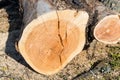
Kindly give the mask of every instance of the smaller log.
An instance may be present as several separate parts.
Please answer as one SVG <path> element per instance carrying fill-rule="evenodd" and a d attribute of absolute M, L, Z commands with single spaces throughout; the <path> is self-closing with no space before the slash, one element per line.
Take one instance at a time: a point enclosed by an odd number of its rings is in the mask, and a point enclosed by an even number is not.
<path fill-rule="evenodd" d="M 108 16 L 107 16 L 100 21 L 96 26 L 94 30 L 94 35 L 97 40 L 106 44 L 115 44 L 120 41 L 120 15 L 110 15 Z"/>

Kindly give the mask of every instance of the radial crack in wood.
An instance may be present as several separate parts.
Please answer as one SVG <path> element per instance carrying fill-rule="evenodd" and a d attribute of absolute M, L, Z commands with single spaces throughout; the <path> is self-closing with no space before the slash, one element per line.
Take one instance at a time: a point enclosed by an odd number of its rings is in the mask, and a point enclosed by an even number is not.
<path fill-rule="evenodd" d="M 62 65 L 62 62 L 61 55 L 64 49 L 64 46 L 62 38 L 60 32 L 60 26 L 61 28 L 60 23 L 59 16 L 57 12 L 56 10 L 56 12 L 58 20 L 58 36 L 62 47 L 63 47 L 60 52 L 59 56 L 61 65 Z"/>

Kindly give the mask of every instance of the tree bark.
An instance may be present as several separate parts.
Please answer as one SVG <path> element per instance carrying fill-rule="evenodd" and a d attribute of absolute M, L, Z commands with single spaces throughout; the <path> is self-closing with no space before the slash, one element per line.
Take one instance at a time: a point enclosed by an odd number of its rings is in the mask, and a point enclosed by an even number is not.
<path fill-rule="evenodd" d="M 26 25 L 34 19 L 41 15 L 51 11 L 55 10 L 55 7 L 49 2 L 51 1 L 45 0 L 28 0 L 30 1 L 26 0 L 20 0 L 20 1 L 22 5 L 20 6 L 22 6 L 24 10 L 24 14 L 23 21 L 25 25 Z"/>
<path fill-rule="evenodd" d="M 87 12 L 83 11 L 69 10 L 56 10 L 52 4 L 50 4 L 50 2 L 46 0 L 22 0 L 21 2 L 23 6 L 24 10 L 24 16 L 23 21 L 25 25 L 22 35 L 18 43 L 18 45 L 19 51 L 29 65 L 35 70 L 40 73 L 48 75 L 56 73 L 67 65 L 75 56 L 81 52 L 84 46 L 85 42 L 85 30 L 89 16 L 88 16 Z"/>

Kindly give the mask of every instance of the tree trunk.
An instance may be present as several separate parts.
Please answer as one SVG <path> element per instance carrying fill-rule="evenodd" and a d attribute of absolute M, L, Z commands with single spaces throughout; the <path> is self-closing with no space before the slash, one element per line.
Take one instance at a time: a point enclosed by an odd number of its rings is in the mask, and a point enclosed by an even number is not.
<path fill-rule="evenodd" d="M 18 45 L 19 51 L 29 65 L 35 70 L 40 73 L 48 75 L 56 73 L 68 64 L 75 56 L 81 52 L 84 46 L 85 42 L 85 30 L 87 22 L 89 17 L 87 13 L 88 12 L 83 11 L 69 10 L 57 10 L 46 0 L 22 0 L 22 2 L 24 10 L 24 19 L 25 27 L 23 31 L 22 35 L 18 43 Z"/>
<path fill-rule="evenodd" d="M 41 15 L 51 11 L 56 10 L 54 6 L 47 0 L 20 0 L 21 3 L 24 10 L 24 16 L 23 21 L 25 25 L 26 25 L 34 19 Z"/>

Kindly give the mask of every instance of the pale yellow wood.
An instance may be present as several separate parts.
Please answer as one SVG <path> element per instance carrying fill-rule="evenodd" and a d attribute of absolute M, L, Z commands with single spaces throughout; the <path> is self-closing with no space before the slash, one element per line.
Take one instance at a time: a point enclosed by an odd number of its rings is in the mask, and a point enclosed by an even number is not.
<path fill-rule="evenodd" d="M 81 52 L 84 46 L 85 42 L 85 30 L 89 16 L 88 16 L 87 12 L 83 11 L 69 10 L 61 10 L 59 11 L 52 11 L 48 13 L 46 13 L 33 20 L 27 25 L 23 31 L 22 35 L 18 43 L 18 47 L 21 54 L 29 65 L 35 70 L 40 73 L 48 75 L 56 73 L 66 66 L 75 56 Z"/>
<path fill-rule="evenodd" d="M 111 15 L 107 16 L 100 21 L 96 26 L 94 30 L 94 35 L 97 40 L 106 44 L 115 44 L 120 41 L 120 16 L 118 15 Z"/>

